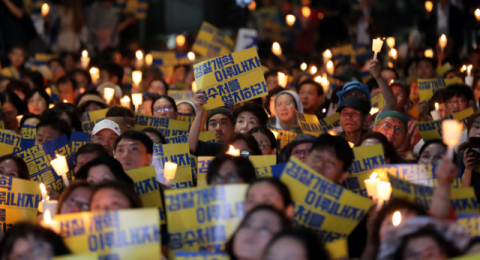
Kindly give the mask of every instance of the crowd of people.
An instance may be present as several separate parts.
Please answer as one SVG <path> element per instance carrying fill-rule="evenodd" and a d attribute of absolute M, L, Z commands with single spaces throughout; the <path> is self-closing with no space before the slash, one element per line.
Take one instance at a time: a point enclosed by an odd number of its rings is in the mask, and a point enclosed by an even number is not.
<path fill-rule="evenodd" d="M 154 165 L 154 150 L 170 142 L 165 129 L 153 127 L 137 128 L 138 115 L 189 122 L 188 137 L 181 141 L 187 143 L 190 154 L 197 157 L 213 156 L 206 172 L 206 186 L 228 186 L 242 183 L 248 186 L 243 203 L 244 216 L 227 239 L 219 244 L 220 252 L 207 247 L 206 253 L 223 253 L 231 259 L 333 259 L 336 254 L 326 243 L 322 228 L 314 228 L 298 223 L 302 217 L 294 191 L 277 174 L 261 178 L 249 157 L 274 155 L 282 170 L 294 157 L 307 169 L 340 188 L 348 190 L 346 182 L 356 155 L 354 149 L 381 144 L 385 165 L 435 165 L 435 187 L 429 204 L 393 196 L 384 203 L 372 199 L 372 206 L 352 232 L 343 237 L 347 242 L 344 258 L 359 259 L 446 259 L 480 252 L 480 239 L 456 222 L 457 216 L 450 200 L 454 181 L 461 175 L 460 188 L 473 187 L 475 204 L 480 191 L 480 106 L 480 51 L 465 44 L 459 8 L 447 0 L 441 0 L 419 18 L 419 30 L 411 31 L 409 42 L 392 55 L 393 46 L 385 46 L 378 56 L 369 50 L 372 36 L 379 33 L 373 25 L 378 14 L 372 1 L 360 1 L 364 12 L 357 25 L 359 30 L 354 43 L 362 43 L 367 50 L 360 59 L 334 52 L 333 48 L 341 46 L 333 36 L 328 39 L 333 43 L 317 55 L 313 38 L 317 24 L 329 12 L 321 8 L 304 11 L 289 0 L 280 1 L 279 9 L 273 1 L 260 1 L 256 9 L 250 5 L 252 26 L 259 31 L 258 53 L 264 72 L 264 83 L 269 95 L 254 97 L 247 101 L 206 110 L 207 99 L 202 89 L 196 90 L 194 65 L 212 57 L 197 57 L 165 69 L 157 64 L 148 64 L 133 54 L 140 48 L 129 41 L 138 21 L 132 16 L 119 16 L 114 10 L 114 1 L 102 0 L 92 4 L 86 17 L 79 0 L 62 1 L 45 20 L 49 57 L 45 64 L 36 64 L 32 45 L 26 47 L 27 38 L 35 43 L 35 37 L 29 37 L 21 1 L 3 0 L 1 26 L 12 25 L 1 29 L 0 44 L 9 50 L 1 53 L 0 100 L 4 131 L 21 137 L 28 126 L 36 129 L 33 147 L 65 136 L 70 139 L 73 131 L 90 133 L 89 142 L 76 150 L 72 181 L 60 190 L 48 188 L 50 199 L 58 200 L 56 215 L 101 211 L 116 211 L 145 208 L 129 171 Z M 0 259 L 48 259 L 78 251 L 65 243 L 61 235 L 40 224 L 44 216 L 40 211 L 36 221 L 22 221 L 2 229 L 0 244 Z M 451 157 L 448 152 L 449 148 L 442 139 L 422 136 L 418 123 L 455 118 L 460 112 L 463 116 L 464 129 Z M 290 13 L 297 17 L 297 22 L 288 33 L 295 40 L 281 43 L 286 51 L 283 55 L 269 49 L 273 43 L 266 34 L 268 21 Z M 19 154 L 0 152 L 0 176 L 31 180 L 30 167 Z M 161 228 L 161 254 L 167 258 L 172 250 L 167 223 L 177 221 L 167 218 Z M 311 115 L 321 131 L 314 135 L 305 132 L 298 119 L 303 115 Z M 106 109 L 105 116 L 87 131 L 82 115 Z M 419 93 L 426 90 L 420 82 L 437 80 L 438 87 L 430 89 L 431 98 L 425 100 Z M 169 211 L 163 195 L 176 186 L 158 182 L 164 210 Z M 80 59 L 83 45 L 95 52 L 87 66 Z M 194 41 L 171 50 L 178 53 L 190 51 Z M 202 141 L 201 132 L 214 132 L 214 141 Z M 141 82 L 131 82 L 134 70 L 142 72 Z M 132 94 L 142 94 L 142 103 L 134 105 Z M 193 183 L 185 189 L 195 189 L 200 180 L 192 173 Z M 172 91 L 192 98 L 178 101 Z M 401 212 L 401 224 L 393 223 L 396 212 Z M 444 47 L 438 39 L 443 34 L 448 36 Z M 231 148 L 239 150 L 239 156 L 228 153 Z M 304 8 L 311 5 L 310 1 L 301 1 Z M 107 98 L 106 89 L 113 90 L 113 95 Z M 317 78 L 328 78 L 328 85 Z M 335 125 L 326 119 L 336 118 Z M 283 76 L 290 79 L 283 85 Z M 331 60 L 334 69 L 327 68 Z M 284 28 L 291 28 L 282 20 Z"/>

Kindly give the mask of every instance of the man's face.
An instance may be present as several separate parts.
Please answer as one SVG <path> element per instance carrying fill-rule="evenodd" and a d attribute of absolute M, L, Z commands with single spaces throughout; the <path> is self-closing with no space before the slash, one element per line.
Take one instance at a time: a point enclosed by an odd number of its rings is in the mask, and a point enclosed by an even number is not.
<path fill-rule="evenodd" d="M 447 112 L 451 115 L 452 115 L 461 111 L 468 108 L 470 105 L 466 98 L 462 96 L 454 96 L 454 97 L 446 101 L 446 106 Z"/>
<path fill-rule="evenodd" d="M 103 70 L 100 70 L 100 74 L 98 79 L 97 82 L 97 86 L 99 86 L 104 83 L 111 83 L 117 85 L 118 83 L 117 77 L 111 76 L 110 75 L 107 71 Z"/>
<path fill-rule="evenodd" d="M 278 78 L 275 74 L 274 76 L 268 76 L 266 80 L 267 90 L 269 91 L 273 89 L 278 86 L 279 86 L 278 82 Z"/>
<path fill-rule="evenodd" d="M 374 132 L 379 132 L 386 136 L 389 141 L 393 143 L 395 149 L 398 149 L 405 141 L 407 133 L 405 126 L 401 120 L 397 118 L 393 117 L 388 117 L 379 121 L 376 126 L 373 127 Z"/>
<path fill-rule="evenodd" d="M 348 172 L 343 172 L 343 162 L 335 157 L 335 152 L 331 149 L 325 149 L 321 150 L 312 150 L 308 156 L 306 162 L 306 164 L 317 172 L 325 177 L 331 181 L 338 184 L 342 183 L 346 178 L 348 176 Z"/>
<path fill-rule="evenodd" d="M 8 57 L 13 67 L 18 68 L 23 64 L 25 60 L 25 56 L 23 50 L 16 48 L 15 47 L 8 55 Z"/>
<path fill-rule="evenodd" d="M 116 158 L 122 165 L 125 171 L 136 169 L 148 166 L 152 163 L 152 154 L 148 154 L 146 148 L 143 143 L 137 140 L 123 138 L 117 145 L 115 152 Z"/>
<path fill-rule="evenodd" d="M 59 84 L 58 85 L 58 96 L 60 101 L 64 101 L 65 100 L 69 103 L 75 103 L 76 94 L 75 90 L 74 90 L 71 82 L 67 82 Z"/>
<path fill-rule="evenodd" d="M 435 74 L 434 68 L 433 68 L 431 63 L 428 61 L 420 61 L 417 65 L 416 69 L 416 73 L 419 79 L 430 79 L 434 78 Z"/>
<path fill-rule="evenodd" d="M 103 129 L 95 134 L 92 138 L 91 141 L 92 143 L 96 143 L 101 145 L 105 147 L 110 155 L 113 156 L 114 144 L 117 139 L 119 136 L 113 131 L 109 129 Z"/>
<path fill-rule="evenodd" d="M 303 105 L 304 110 L 307 111 L 314 111 L 318 105 L 319 106 L 321 104 L 322 96 L 319 96 L 317 90 L 316 86 L 312 84 L 303 84 L 298 94 Z"/>
<path fill-rule="evenodd" d="M 402 113 L 405 109 L 405 107 L 409 99 L 406 92 L 400 87 L 398 86 L 394 86 L 393 85 L 392 90 L 397 99 L 397 102 L 395 110 Z"/>
<path fill-rule="evenodd" d="M 78 88 L 82 88 L 86 90 L 87 89 L 91 86 L 88 85 L 88 80 L 85 76 L 80 73 L 76 73 L 75 72 L 74 77 L 77 82 Z"/>
<path fill-rule="evenodd" d="M 52 73 L 52 81 L 56 83 L 58 80 L 59 79 L 66 74 L 64 69 L 60 63 L 55 61 L 54 61 L 50 63 L 50 69 Z"/>
<path fill-rule="evenodd" d="M 84 165 L 98 157 L 98 154 L 96 153 L 87 153 L 85 154 L 81 154 L 77 156 L 76 164 L 74 170 L 75 173 L 77 173 Z"/>
<path fill-rule="evenodd" d="M 348 133 L 360 131 L 362 130 L 365 123 L 365 118 L 363 117 L 361 112 L 350 107 L 346 107 L 341 110 L 340 115 L 340 124 L 344 132 Z"/>
<path fill-rule="evenodd" d="M 218 142 L 222 142 L 224 143 L 228 141 L 233 134 L 234 132 L 234 128 L 230 118 L 223 114 L 216 114 L 209 119 L 208 123 L 208 127 L 207 131 L 215 131 L 216 141 Z"/>
<path fill-rule="evenodd" d="M 49 126 L 43 126 L 38 129 L 36 133 L 35 145 L 41 144 L 56 138 L 60 137 L 60 132 L 54 129 Z"/>

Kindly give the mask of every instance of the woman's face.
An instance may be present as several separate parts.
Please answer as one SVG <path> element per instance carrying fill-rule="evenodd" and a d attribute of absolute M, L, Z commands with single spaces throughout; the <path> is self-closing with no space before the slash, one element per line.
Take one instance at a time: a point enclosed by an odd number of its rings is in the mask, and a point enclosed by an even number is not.
<path fill-rule="evenodd" d="M 210 185 L 215 186 L 213 185 L 232 184 L 242 183 L 244 182 L 243 178 L 241 178 L 237 168 L 235 164 L 230 160 L 226 160 L 220 167 L 217 175 L 212 180 Z"/>
<path fill-rule="evenodd" d="M 379 233 L 379 237 L 380 241 L 383 241 L 385 237 L 386 232 L 392 225 L 393 227 L 392 219 L 394 212 L 388 214 L 383 220 L 380 227 Z M 412 212 L 407 209 L 403 208 L 397 210 L 400 211 L 401 215 L 401 221 L 406 221 L 406 220 L 416 216 L 416 213 Z"/>
<path fill-rule="evenodd" d="M 250 187 L 246 196 L 245 205 L 245 211 L 247 213 L 257 206 L 262 205 L 270 205 L 282 212 L 285 211 L 285 207 L 282 196 L 278 190 L 275 186 L 269 183 L 264 181 L 265 182 L 259 182 L 254 184 Z"/>
<path fill-rule="evenodd" d="M 174 109 L 173 103 L 172 105 L 169 100 L 165 98 L 161 98 L 155 102 L 153 106 L 153 114 L 154 116 L 162 118 L 177 119 L 177 113 Z"/>
<path fill-rule="evenodd" d="M 243 112 L 238 115 L 235 126 L 235 132 L 245 134 L 254 127 L 259 125 L 259 121 L 258 119 L 253 113 L 249 112 Z"/>
<path fill-rule="evenodd" d="M 409 239 L 405 247 L 403 254 L 404 255 L 403 260 L 414 260 L 418 259 L 429 260 L 439 260 L 448 259 L 448 256 L 438 243 L 434 239 L 429 236 L 418 237 Z"/>
<path fill-rule="evenodd" d="M 87 181 L 95 184 L 99 184 L 104 182 L 106 181 L 115 180 L 115 175 L 111 172 L 110 168 L 105 165 L 99 165 L 97 166 L 91 167 L 88 173 Z"/>
<path fill-rule="evenodd" d="M 291 237 L 282 237 L 274 242 L 267 250 L 265 260 L 291 260 L 293 259 L 298 260 L 306 260 L 308 259 L 306 250 L 302 243 L 295 239 Z"/>
<path fill-rule="evenodd" d="M 14 160 L 10 159 L 7 159 L 0 163 L 0 175 L 2 176 L 6 176 L 10 177 L 19 178 L 19 174 L 17 165 Z"/>
<path fill-rule="evenodd" d="M 99 189 L 93 196 L 90 206 L 90 210 L 93 211 L 119 210 L 124 209 L 129 209 L 131 206 L 129 200 L 120 192 L 114 189 L 110 188 Z"/>
<path fill-rule="evenodd" d="M 281 231 L 281 220 L 274 213 L 264 210 L 256 212 L 246 219 L 242 226 L 240 226 L 235 236 L 233 244 L 233 251 L 238 259 L 260 259 L 267 245 L 274 236 Z"/>
<path fill-rule="evenodd" d="M 155 93 L 159 95 L 165 95 L 166 93 L 166 87 L 162 82 L 158 80 L 155 80 L 150 83 L 150 88 L 149 86 L 148 92 L 153 93 Z"/>
<path fill-rule="evenodd" d="M 103 108 L 95 102 L 91 102 L 85 107 L 84 112 L 89 112 L 93 111 L 100 110 Z"/>
<path fill-rule="evenodd" d="M 28 111 L 36 115 L 41 115 L 47 108 L 47 103 L 43 97 L 37 92 L 27 101 Z"/>
<path fill-rule="evenodd" d="M 195 115 L 195 114 L 194 110 L 190 104 L 184 103 L 182 103 L 178 105 L 177 106 L 178 113 L 182 114 L 191 115 Z"/>
<path fill-rule="evenodd" d="M 70 194 L 63 203 L 60 212 L 60 214 L 67 214 L 72 213 L 85 212 L 89 211 L 89 199 L 91 194 L 91 190 L 89 188 L 85 187 L 77 187 L 79 188 L 74 189 Z"/>
<path fill-rule="evenodd" d="M 480 137 L 480 116 L 478 116 L 474 121 L 470 129 L 469 130 L 468 137 Z"/>
<path fill-rule="evenodd" d="M 271 147 L 272 145 L 269 138 L 264 134 L 262 133 L 253 133 L 252 135 L 256 140 L 262 153 L 262 155 L 271 155 L 276 153 L 276 148 L 274 148 Z M 275 144 L 273 144 L 274 146 L 275 147 Z"/>
<path fill-rule="evenodd" d="M 153 100 L 149 99 L 148 100 L 144 100 L 142 104 L 139 107 L 139 113 L 148 115 L 152 115 L 152 109 L 151 111 L 152 105 L 151 107 Z"/>
<path fill-rule="evenodd" d="M 11 103 L 7 102 L 3 104 L 2 105 L 3 119 L 5 126 L 6 129 L 12 130 L 16 130 L 17 126 L 18 126 L 18 122 L 16 117 L 18 116 L 18 111 L 15 106 Z"/>
<path fill-rule="evenodd" d="M 275 105 L 275 113 L 279 120 L 283 122 L 291 122 L 295 120 L 295 112 L 296 106 L 295 102 L 293 98 L 290 94 L 282 94 L 276 98 Z"/>
<path fill-rule="evenodd" d="M 446 154 L 446 148 L 442 145 L 438 143 L 435 143 L 428 145 L 423 151 L 419 158 L 418 164 L 436 164 L 440 163 L 443 155 Z"/>
<path fill-rule="evenodd" d="M 28 238 L 20 238 L 16 239 L 13 245 L 10 253 L 6 259 L 12 260 L 23 259 L 51 259 L 54 255 L 51 245 L 46 242 L 40 241 L 32 236 L 34 235 L 28 235 Z"/>

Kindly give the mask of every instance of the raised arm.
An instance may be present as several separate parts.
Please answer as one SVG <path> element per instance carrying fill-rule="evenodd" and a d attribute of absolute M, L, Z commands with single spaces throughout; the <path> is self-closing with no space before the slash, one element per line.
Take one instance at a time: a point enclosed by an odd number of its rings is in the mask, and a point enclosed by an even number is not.
<path fill-rule="evenodd" d="M 438 184 L 435 188 L 433 195 L 432 202 L 429 213 L 436 218 L 443 219 L 448 218 L 451 208 L 450 198 L 451 190 L 451 186 L 454 180 L 457 175 L 458 171 L 456 167 L 451 158 L 446 155 L 442 156 L 442 161 L 437 168 L 436 173 L 438 180 Z"/>
<path fill-rule="evenodd" d="M 385 102 L 384 107 L 383 105 L 382 111 L 386 111 L 390 110 L 394 111 L 396 107 L 397 101 L 396 97 L 393 92 L 391 88 L 386 81 L 381 75 L 381 66 L 378 60 L 372 60 L 370 64 L 370 71 L 372 75 L 375 79 L 380 87 L 381 93 L 383 95 Z"/>
<path fill-rule="evenodd" d="M 9 10 L 16 18 L 20 19 L 22 18 L 24 14 L 23 10 L 19 7 L 18 7 L 13 3 L 9 0 L 3 0 L 3 1 Z"/>
<path fill-rule="evenodd" d="M 206 95 L 198 93 L 202 90 L 197 90 L 195 93 L 193 101 L 197 111 L 188 136 L 188 140 L 189 148 L 191 153 L 195 153 L 198 143 L 201 126 L 202 121 L 205 110 L 204 110 L 203 106 L 206 102 L 202 99 Z"/>

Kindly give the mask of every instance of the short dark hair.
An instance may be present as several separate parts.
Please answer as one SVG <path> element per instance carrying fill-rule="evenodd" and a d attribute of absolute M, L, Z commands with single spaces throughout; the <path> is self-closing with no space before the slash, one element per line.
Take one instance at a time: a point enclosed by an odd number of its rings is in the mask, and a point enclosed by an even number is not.
<path fill-rule="evenodd" d="M 24 52 L 24 56 L 26 53 L 26 49 L 24 45 L 22 44 L 17 44 L 13 45 L 9 50 L 8 53 L 11 53 L 16 49 L 22 50 Z"/>
<path fill-rule="evenodd" d="M 108 152 L 105 147 L 99 144 L 95 143 L 87 143 L 79 148 L 76 153 L 75 156 L 75 165 L 77 164 L 77 160 L 79 155 L 86 154 L 96 154 L 98 158 L 99 157 L 103 155 L 108 155 Z"/>
<path fill-rule="evenodd" d="M 63 205 L 73 191 L 78 188 L 87 188 L 91 191 L 93 189 L 93 185 L 83 180 L 77 180 L 76 178 L 76 180 L 70 183 L 70 185 L 65 188 L 60 195 L 58 199 L 57 207 L 56 210 L 56 214 L 60 214 Z"/>
<path fill-rule="evenodd" d="M 165 138 L 163 134 L 158 130 L 152 127 L 148 127 L 144 129 L 142 129 L 142 132 L 146 133 L 149 132 L 147 133 L 152 133 L 158 136 L 162 144 L 166 144 L 167 143 Z"/>
<path fill-rule="evenodd" d="M 354 154 L 352 149 L 344 138 L 339 136 L 333 136 L 329 134 L 322 134 L 314 142 L 310 151 L 317 150 L 317 151 L 325 149 L 333 149 L 336 158 L 343 162 L 342 170 L 347 171 L 353 162 L 354 158 Z"/>
<path fill-rule="evenodd" d="M 17 166 L 19 179 L 30 180 L 30 174 L 27 166 L 24 160 L 20 157 L 16 155 L 10 154 L 6 154 L 8 155 L 1 156 L 0 159 L 0 163 L 9 159 L 13 160 Z"/>
<path fill-rule="evenodd" d="M 17 91 L 23 92 L 24 96 L 27 95 L 30 90 L 30 86 L 26 83 L 22 81 L 15 79 L 10 79 L 9 83 L 6 86 L 6 90 Z"/>
<path fill-rule="evenodd" d="M 248 147 L 248 148 L 252 150 L 252 153 L 249 155 L 262 155 L 262 153 L 255 138 L 250 134 L 234 133 L 230 138 L 227 143 L 224 147 L 222 153 L 221 151 L 222 154 L 227 152 L 229 148 L 230 145 L 239 140 L 241 140 L 245 141 Z"/>
<path fill-rule="evenodd" d="M 70 118 L 72 131 L 73 130 L 78 131 L 82 131 L 82 128 L 81 113 L 77 106 L 73 104 L 69 103 L 62 103 L 64 102 L 56 104 L 53 108 L 47 110 L 42 114 L 42 118 L 52 117 L 57 119 L 61 119 L 61 116 L 64 112 Z"/>
<path fill-rule="evenodd" d="M 312 230 L 304 227 L 300 227 L 295 229 L 288 229 L 283 231 L 279 233 L 274 237 L 272 239 L 269 244 L 266 248 L 264 254 L 267 254 L 268 248 L 270 248 L 274 243 L 283 238 L 292 238 L 301 244 L 306 251 L 305 255 L 307 260 L 330 259 L 330 255 L 324 244 L 320 239 L 318 235 Z"/>
<path fill-rule="evenodd" d="M 128 185 L 123 182 L 117 181 L 108 181 L 94 186 L 93 190 L 91 194 L 89 205 L 91 205 L 92 201 L 92 199 L 97 191 L 104 189 L 112 189 L 117 191 L 124 195 L 126 197 L 130 204 L 130 208 L 133 209 L 137 208 L 141 208 L 144 206 L 143 205 L 142 201 L 138 195 L 135 191 L 133 187 Z"/>
<path fill-rule="evenodd" d="M 342 91 L 343 87 L 343 85 L 339 86 L 337 86 L 332 90 L 331 99 L 331 104 L 338 104 L 338 103 L 340 100 L 338 96 L 337 95 L 338 92 Z"/>
<path fill-rule="evenodd" d="M 238 173 L 245 183 L 250 184 L 257 178 L 255 169 L 253 165 L 248 158 L 240 156 L 232 156 L 228 154 L 221 154 L 213 159 L 209 165 L 206 178 L 209 185 L 211 184 L 213 180 L 218 174 L 219 168 L 220 170 L 221 165 L 227 161 L 232 161 L 235 165 L 238 171 Z"/>
<path fill-rule="evenodd" d="M 48 126 L 57 131 L 62 135 L 67 135 L 67 139 L 69 140 L 71 136 L 72 129 L 66 121 L 62 119 L 51 117 L 46 117 L 39 122 L 36 127 L 37 132 L 38 132 L 40 128 Z"/>
<path fill-rule="evenodd" d="M 275 188 L 281 196 L 285 208 L 293 204 L 291 194 L 289 188 L 281 181 L 277 178 L 271 177 L 267 177 L 269 178 L 261 178 L 254 180 L 250 186 L 248 187 L 246 195 L 247 197 L 249 191 L 255 184 L 260 183 L 267 183 L 275 187 Z"/>
<path fill-rule="evenodd" d="M 154 78 L 154 79 L 150 81 L 149 85 L 146 90 L 148 91 L 148 90 L 153 82 L 156 81 L 160 81 L 165 87 L 165 95 L 168 95 L 169 86 L 168 85 L 164 79 L 162 78 Z"/>
<path fill-rule="evenodd" d="M 257 126 L 251 129 L 251 130 L 247 133 L 251 135 L 255 133 L 260 133 L 266 135 L 269 140 L 271 143 L 271 147 L 272 149 L 276 147 L 276 140 L 275 136 L 271 130 L 265 126 L 261 125 L 259 126 Z"/>
<path fill-rule="evenodd" d="M 103 165 L 107 166 L 113 174 L 116 180 L 120 181 L 134 188 L 134 182 L 125 172 L 120 162 L 114 158 L 108 155 L 108 152 L 107 154 L 96 158 L 86 164 L 76 173 L 75 178 L 81 180 L 87 180 L 88 178 L 89 172 L 91 168 L 96 166 Z"/>
<path fill-rule="evenodd" d="M 41 121 L 41 117 L 40 115 L 36 115 L 32 113 L 25 113 L 20 122 L 20 127 L 21 129 L 26 121 L 27 120 L 31 118 L 35 118 L 39 120 L 40 121 Z"/>
<path fill-rule="evenodd" d="M 116 150 L 118 143 L 123 139 L 129 139 L 139 141 L 146 147 L 146 150 L 148 154 L 153 154 L 153 141 L 143 132 L 136 130 L 130 130 L 123 133 L 119 136 L 115 142 L 114 146 L 114 150 Z"/>
<path fill-rule="evenodd" d="M 385 158 L 391 159 L 390 160 L 390 164 L 397 164 L 402 162 L 402 160 L 398 154 L 394 146 L 382 133 L 378 132 L 372 132 L 365 134 L 362 138 L 362 144 L 366 139 L 370 139 L 372 138 L 378 140 L 382 145 L 383 150 Z"/>
<path fill-rule="evenodd" d="M 35 93 L 37 93 L 45 100 L 46 104 L 46 108 L 47 110 L 49 109 L 49 105 L 53 103 L 50 97 L 46 92 L 44 89 L 38 88 L 36 88 L 32 90 L 25 96 L 24 102 L 26 107 L 26 111 L 28 111 L 28 103 L 30 98 L 32 98 Z"/>
<path fill-rule="evenodd" d="M 425 61 L 429 62 L 431 64 L 432 68 L 436 68 L 436 61 L 432 58 L 425 57 L 421 57 L 416 59 L 416 65 L 418 66 L 419 63 Z"/>
<path fill-rule="evenodd" d="M 34 88 L 40 88 L 44 89 L 45 87 L 45 83 L 43 75 L 38 71 L 30 71 L 26 72 L 23 78 L 23 79 L 27 78 L 31 80 L 33 82 Z"/>
<path fill-rule="evenodd" d="M 72 87 L 74 91 L 78 88 L 77 81 L 72 76 L 64 75 L 66 76 L 62 76 L 57 82 L 57 89 L 59 84 L 71 83 Z"/>
<path fill-rule="evenodd" d="M 117 80 L 116 85 L 122 87 L 122 80 L 124 75 L 124 71 L 122 67 L 122 66 L 112 62 L 109 62 L 99 66 L 99 71 L 103 71 L 102 70 L 106 71 L 110 78 L 111 77 L 116 76 L 118 81 Z"/>
<path fill-rule="evenodd" d="M 268 77 L 273 76 L 278 76 L 278 73 L 281 71 L 277 69 L 271 69 L 267 71 L 264 74 L 265 81 Z"/>
<path fill-rule="evenodd" d="M 366 83 L 367 87 L 368 86 L 370 94 L 373 90 L 380 88 L 379 87 L 378 83 L 375 78 L 373 78 L 373 77 L 369 79 Z"/>
<path fill-rule="evenodd" d="M 106 117 L 129 117 L 134 118 L 135 116 L 134 112 L 131 110 L 127 108 L 118 106 L 113 107 L 109 108 L 106 114 Z"/>
<path fill-rule="evenodd" d="M 464 84 L 451 84 L 444 89 L 444 101 L 446 102 L 450 99 L 456 96 L 461 97 L 463 97 L 462 96 L 466 98 L 468 102 L 474 100 L 474 95 L 472 90 L 468 85 Z"/>
<path fill-rule="evenodd" d="M 17 109 L 18 115 L 20 115 L 24 114 L 24 104 L 17 94 L 10 90 L 6 90 L 1 93 L 0 94 L 0 101 L 2 105 L 6 103 L 10 103 Z"/>
<path fill-rule="evenodd" d="M 65 64 L 63 60 L 59 58 L 53 58 L 48 61 L 47 62 L 47 66 L 50 67 L 51 65 L 51 63 L 55 62 L 59 63 L 62 68 L 65 69 Z"/>
<path fill-rule="evenodd" d="M 233 114 L 234 120 L 234 124 L 236 124 L 238 116 L 242 113 L 245 112 L 249 112 L 253 114 L 257 117 L 259 125 L 266 126 L 266 125 L 268 121 L 268 116 L 263 107 L 256 103 L 257 102 L 248 101 L 241 105 L 237 106 L 234 111 Z"/>
<path fill-rule="evenodd" d="M 382 71 L 389 71 L 394 73 L 395 77 L 396 81 L 397 80 L 399 79 L 399 75 L 397 71 L 396 70 L 392 68 L 386 67 L 387 68 L 383 68 Z"/>
<path fill-rule="evenodd" d="M 91 76 L 89 72 L 83 69 L 75 69 L 71 72 L 71 76 L 75 77 L 75 74 L 80 74 L 86 78 L 88 82 L 87 84 L 89 87 L 92 83 L 92 81 Z"/>
<path fill-rule="evenodd" d="M 167 95 L 160 95 L 154 99 L 151 106 L 152 112 L 153 114 L 154 110 L 154 104 L 159 100 L 163 98 L 168 100 L 171 104 L 174 109 L 175 112 L 179 111 L 177 110 L 177 106 L 173 98 Z"/>
<path fill-rule="evenodd" d="M 447 149 L 447 145 L 440 139 L 431 139 L 426 141 L 425 141 L 424 145 L 421 148 L 419 153 L 419 157 L 421 156 L 423 152 L 429 145 L 434 144 L 439 144 L 446 149 Z"/>
<path fill-rule="evenodd" d="M 314 85 L 316 88 L 317 92 L 317 96 L 322 96 L 324 95 L 324 91 L 322 86 L 318 83 L 311 79 L 306 79 L 296 87 L 298 94 L 300 91 L 302 86 L 308 84 Z"/>

